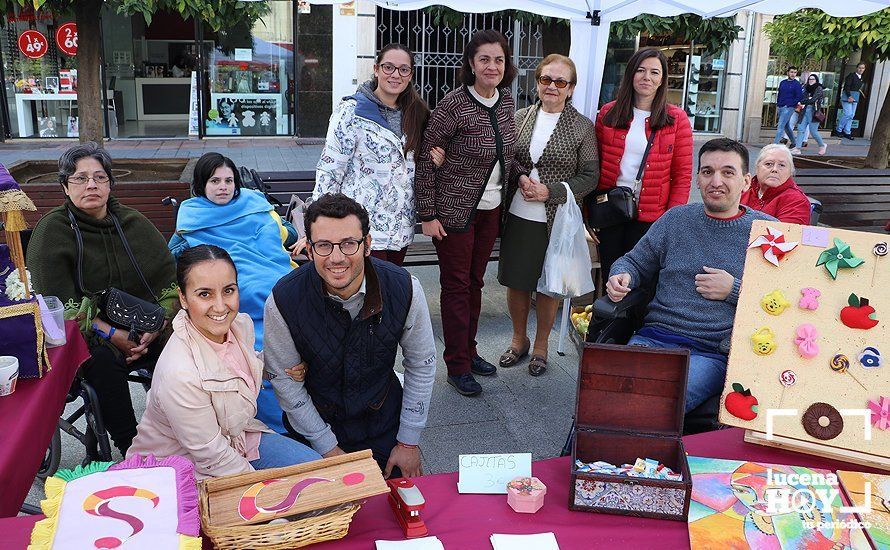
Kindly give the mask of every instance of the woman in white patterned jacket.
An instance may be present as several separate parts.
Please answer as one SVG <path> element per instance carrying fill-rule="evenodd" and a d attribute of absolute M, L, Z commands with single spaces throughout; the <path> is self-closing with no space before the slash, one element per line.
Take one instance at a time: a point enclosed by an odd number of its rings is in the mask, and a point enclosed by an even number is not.
<path fill-rule="evenodd" d="M 327 193 L 343 193 L 363 205 L 369 214 L 373 256 L 402 266 L 407 248 L 413 240 L 416 220 L 414 194 L 415 155 L 418 151 L 430 110 L 413 85 L 414 60 L 413 53 L 403 45 L 394 43 L 386 46 L 378 53 L 374 67 L 374 78 L 360 86 L 355 94 L 343 99 L 331 116 L 325 146 L 316 169 L 316 182 L 313 199 Z"/>

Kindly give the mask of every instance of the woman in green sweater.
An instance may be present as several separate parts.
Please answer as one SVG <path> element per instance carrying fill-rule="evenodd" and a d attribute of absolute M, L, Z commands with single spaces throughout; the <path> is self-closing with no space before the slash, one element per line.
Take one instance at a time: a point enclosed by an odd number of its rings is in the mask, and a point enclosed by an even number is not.
<path fill-rule="evenodd" d="M 177 294 L 174 260 L 163 237 L 149 220 L 137 211 L 121 204 L 111 194 L 114 185 L 111 157 L 93 142 L 69 148 L 59 160 L 59 179 L 66 197 L 64 204 L 52 210 L 40 219 L 33 232 L 26 255 L 35 290 L 44 295 L 58 296 L 65 306 L 65 318 L 77 320 L 90 348 L 91 357 L 84 365 L 84 376 L 97 392 L 101 413 L 107 430 L 118 449 L 125 454 L 136 434 L 137 425 L 127 382 L 127 373 L 142 368 L 152 369 L 166 339 L 168 321 L 158 332 L 129 335 L 127 331 L 112 327 L 98 309 L 96 294 L 111 287 L 164 307 L 168 320 L 173 314 L 172 304 Z M 73 227 L 75 223 L 82 235 L 82 269 L 78 263 L 78 244 Z M 131 262 L 124 245 L 125 238 L 139 266 Z"/>

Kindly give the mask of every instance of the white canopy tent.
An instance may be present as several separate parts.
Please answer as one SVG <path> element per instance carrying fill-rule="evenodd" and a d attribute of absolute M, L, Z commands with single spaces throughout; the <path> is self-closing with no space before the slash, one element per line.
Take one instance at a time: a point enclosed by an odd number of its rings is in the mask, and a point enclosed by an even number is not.
<path fill-rule="evenodd" d="M 374 0 L 377 5 L 392 10 L 415 10 L 434 5 L 443 5 L 461 12 L 480 13 L 509 9 L 515 9 L 546 16 L 569 19 L 571 23 L 571 43 L 570 56 L 578 67 L 579 81 L 573 96 L 573 105 L 592 119 L 596 113 L 604 67 L 611 22 L 629 19 L 644 13 L 662 16 L 673 16 L 689 12 L 704 17 L 723 17 L 747 10 L 773 15 L 786 14 L 805 8 L 818 8 L 833 16 L 845 17 L 860 16 L 890 7 L 890 0 L 512 0 L 508 2 L 493 0 Z"/>

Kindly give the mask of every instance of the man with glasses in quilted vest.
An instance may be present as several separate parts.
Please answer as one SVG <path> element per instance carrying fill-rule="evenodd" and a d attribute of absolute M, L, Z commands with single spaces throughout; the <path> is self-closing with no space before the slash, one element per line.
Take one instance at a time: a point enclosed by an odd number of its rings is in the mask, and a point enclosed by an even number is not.
<path fill-rule="evenodd" d="M 285 417 L 285 425 L 296 438 L 304 440 L 325 457 L 370 448 L 386 477 L 422 476 L 419 447 L 420 435 L 426 423 L 435 374 L 436 351 L 426 298 L 418 280 L 401 267 L 370 256 L 369 217 L 362 205 L 342 194 L 325 194 L 313 202 L 306 211 L 305 222 L 310 261 L 284 277 L 275 286 L 265 305 L 264 361 Z M 403 354 L 404 389 L 393 370 L 399 346 Z"/>

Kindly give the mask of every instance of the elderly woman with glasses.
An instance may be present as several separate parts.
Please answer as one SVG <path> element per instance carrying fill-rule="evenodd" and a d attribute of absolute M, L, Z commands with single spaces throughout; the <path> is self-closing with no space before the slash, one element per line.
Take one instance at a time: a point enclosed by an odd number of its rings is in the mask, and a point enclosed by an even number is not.
<path fill-rule="evenodd" d="M 536 104 L 516 112 L 517 141 L 516 160 L 530 170 L 528 178 L 508 183 L 505 204 L 507 213 L 502 235 L 498 274 L 498 281 L 507 288 L 507 303 L 513 325 L 512 342 L 499 360 L 500 367 L 511 367 L 530 352 L 531 343 L 526 333 L 532 292 L 537 288 L 557 208 L 567 200 L 566 182 L 578 203 L 596 187 L 599 177 L 596 134 L 593 123 L 574 108 L 570 102 L 577 78 L 575 66 L 570 58 L 552 53 L 541 61 L 535 72 L 538 98 Z M 537 325 L 533 351 L 527 368 L 532 376 L 539 376 L 545 372 L 547 364 L 548 340 L 559 303 L 557 299 L 538 293 L 536 300 Z"/>
<path fill-rule="evenodd" d="M 28 246 L 27 263 L 35 290 L 44 295 L 57 296 L 65 305 L 65 318 L 77 320 L 90 349 L 90 359 L 84 364 L 83 375 L 97 392 L 99 406 L 107 431 L 122 455 L 129 448 L 138 430 L 127 381 L 127 373 L 139 369 L 152 369 L 166 339 L 166 330 L 140 334 L 110 323 L 102 308 L 101 292 L 114 288 L 135 297 L 162 306 L 169 320 L 173 312 L 173 303 L 177 295 L 175 264 L 162 236 L 151 222 L 137 211 L 121 204 L 112 194 L 114 187 L 112 160 L 107 152 L 92 142 L 71 147 L 59 159 L 59 180 L 66 198 L 64 203 L 44 215 L 36 226 Z M 98 459 L 94 443 L 88 446 L 88 459 Z"/>
<path fill-rule="evenodd" d="M 415 88 L 412 78 L 414 70 L 414 55 L 408 48 L 393 42 L 381 49 L 376 58 L 373 78 L 360 86 L 356 93 L 343 99 L 331 117 L 324 149 L 317 165 L 314 198 L 330 193 L 342 193 L 359 202 L 369 212 L 371 227 L 371 255 L 398 265 L 403 263 L 407 248 L 413 240 L 415 229 L 415 211 L 414 186 L 415 160 L 430 113 L 429 109 Z"/>
<path fill-rule="evenodd" d="M 750 187 L 742 196 L 740 204 L 770 215 L 783 222 L 805 225 L 810 224 L 811 208 L 808 198 L 793 180 L 795 169 L 791 152 L 783 144 L 770 144 L 762 148 L 755 163 L 755 174 Z"/>
<path fill-rule="evenodd" d="M 192 198 L 185 201 L 179 206 L 175 234 L 168 245 L 176 258 L 187 248 L 204 244 L 217 246 L 227 251 L 237 267 L 240 291 L 240 310 L 250 316 L 255 328 L 254 348 L 260 352 L 263 348 L 263 306 L 275 283 L 297 266 L 285 246 L 292 238 L 282 220 L 261 192 L 243 187 L 239 172 L 231 159 L 218 153 L 206 153 L 198 161 L 195 167 L 192 185 Z M 281 434 L 285 431 L 281 418 L 282 412 L 267 381 L 258 397 L 259 411 L 258 418 Z M 305 241 L 301 241 L 292 246 L 294 254 L 303 248 Z"/>

